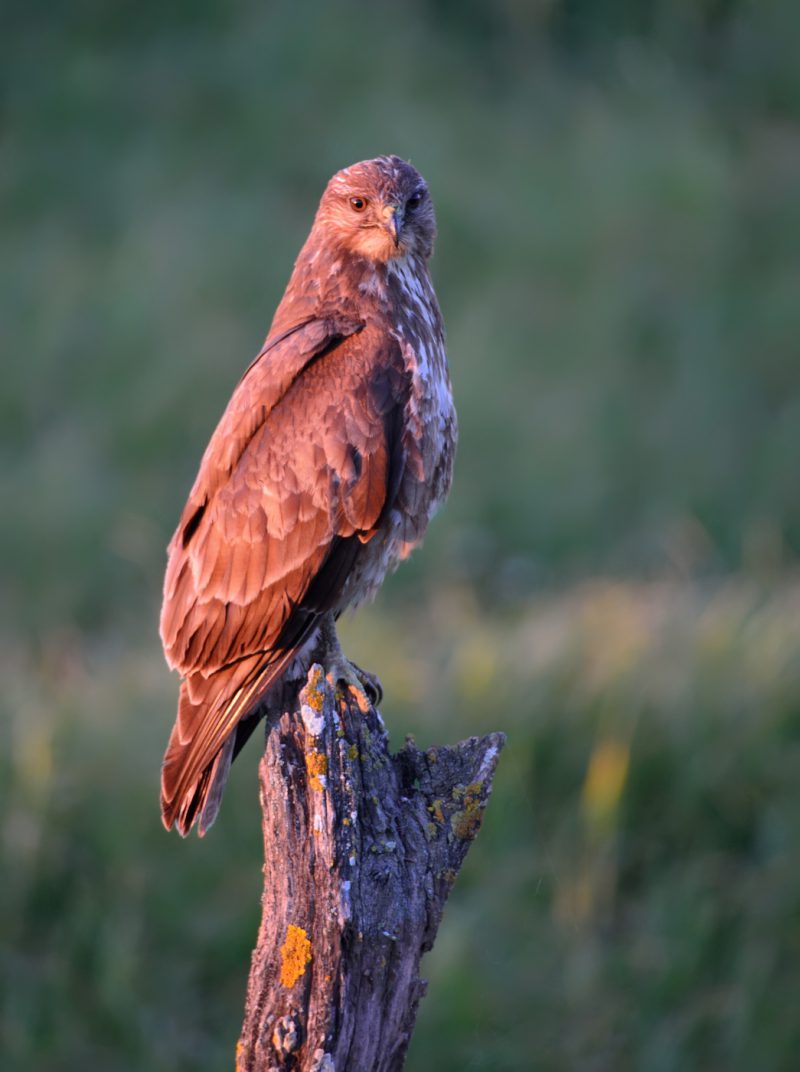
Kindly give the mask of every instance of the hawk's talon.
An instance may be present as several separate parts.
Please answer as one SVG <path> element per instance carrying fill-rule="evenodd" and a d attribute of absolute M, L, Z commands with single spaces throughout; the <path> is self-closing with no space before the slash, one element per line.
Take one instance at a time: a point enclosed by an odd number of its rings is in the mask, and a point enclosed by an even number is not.
<path fill-rule="evenodd" d="M 377 676 L 363 670 L 346 658 L 341 648 L 335 628 L 335 621 L 332 615 L 326 614 L 320 622 L 320 637 L 317 655 L 334 687 L 342 684 L 351 690 L 363 714 L 382 701 L 383 693 L 381 684 Z"/>
<path fill-rule="evenodd" d="M 377 675 L 362 669 L 356 664 L 352 663 L 350 664 L 359 680 L 364 691 L 373 707 L 377 708 L 382 701 L 384 693 L 381 682 Z"/>
<path fill-rule="evenodd" d="M 362 712 L 365 713 L 377 704 L 382 696 L 382 691 L 379 680 L 373 675 L 363 671 L 344 657 L 338 657 L 329 663 L 327 669 L 327 675 L 336 689 L 349 690 Z"/>

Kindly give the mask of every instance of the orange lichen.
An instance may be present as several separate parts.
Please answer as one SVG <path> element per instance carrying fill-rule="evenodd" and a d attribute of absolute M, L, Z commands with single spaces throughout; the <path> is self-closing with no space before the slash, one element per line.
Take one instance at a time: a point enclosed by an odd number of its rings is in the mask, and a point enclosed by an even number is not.
<path fill-rule="evenodd" d="M 286 939 L 280 951 L 281 961 L 280 982 L 286 988 L 290 990 L 303 975 L 312 958 L 311 945 L 306 932 L 303 928 L 290 924 L 287 929 Z"/>
<path fill-rule="evenodd" d="M 322 779 L 327 775 L 328 767 L 328 762 L 327 757 L 324 753 L 317 751 L 308 753 L 306 762 L 309 779 L 309 784 L 311 788 L 317 791 L 322 791 L 325 787 L 324 783 Z"/>
<path fill-rule="evenodd" d="M 305 701 L 317 714 L 321 714 L 324 706 L 324 686 L 325 678 L 321 668 L 315 666 L 311 672 L 308 684 L 305 690 Z"/>
<path fill-rule="evenodd" d="M 477 782 L 471 784 L 465 788 L 459 787 L 453 791 L 454 798 L 459 799 L 462 806 L 459 810 L 453 813 L 450 819 L 451 830 L 456 837 L 462 840 L 471 840 L 476 834 L 481 824 L 482 818 L 481 783 Z"/>

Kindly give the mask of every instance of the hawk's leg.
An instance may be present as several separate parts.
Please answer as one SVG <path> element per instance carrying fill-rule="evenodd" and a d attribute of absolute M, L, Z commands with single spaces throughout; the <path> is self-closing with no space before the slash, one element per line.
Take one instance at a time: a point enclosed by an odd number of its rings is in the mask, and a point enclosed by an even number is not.
<path fill-rule="evenodd" d="M 362 698 L 366 701 L 366 705 L 375 707 L 381 702 L 383 694 L 382 686 L 377 676 L 363 670 L 348 660 L 342 651 L 336 630 L 335 621 L 332 613 L 326 613 L 322 618 L 320 628 L 318 653 L 327 675 L 331 677 L 335 685 L 346 685 L 359 697 L 359 705 L 363 707 Z"/>

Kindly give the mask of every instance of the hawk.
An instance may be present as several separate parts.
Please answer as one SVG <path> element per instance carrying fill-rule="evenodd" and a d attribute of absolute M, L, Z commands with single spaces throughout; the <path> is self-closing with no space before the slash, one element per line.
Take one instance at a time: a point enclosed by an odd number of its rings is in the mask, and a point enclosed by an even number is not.
<path fill-rule="evenodd" d="M 324 646 L 326 670 L 353 684 L 357 671 L 341 654 L 333 624 L 341 612 L 374 595 L 388 571 L 420 544 L 430 518 L 449 490 L 457 432 L 440 312 L 428 270 L 436 229 L 433 205 L 425 182 L 412 165 L 395 156 L 384 156 L 342 169 L 328 183 L 263 347 L 238 384 L 202 458 L 198 474 L 169 547 L 159 630 L 167 662 L 182 675 L 177 718 L 162 765 L 161 809 L 164 825 L 186 835 L 196 821 L 201 836 L 216 818 L 230 764 L 263 715 L 267 695 L 308 651 Z"/>

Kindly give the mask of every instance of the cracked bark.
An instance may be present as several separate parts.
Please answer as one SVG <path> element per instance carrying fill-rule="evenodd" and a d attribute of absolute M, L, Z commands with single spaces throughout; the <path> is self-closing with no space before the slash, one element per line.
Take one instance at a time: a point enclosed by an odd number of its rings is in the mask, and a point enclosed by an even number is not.
<path fill-rule="evenodd" d="M 237 1072 L 396 1072 L 402 1068 L 426 982 L 419 977 L 420 956 L 433 946 L 446 898 L 481 823 L 504 735 L 497 733 L 422 752 L 410 740 L 396 755 L 389 755 L 387 733 L 375 708 L 362 709 L 353 693 L 334 690 L 318 664 L 313 665 L 299 697 L 270 729 L 259 770 L 265 852 L 262 919 L 249 977 L 244 1022 L 237 1050 Z"/>

